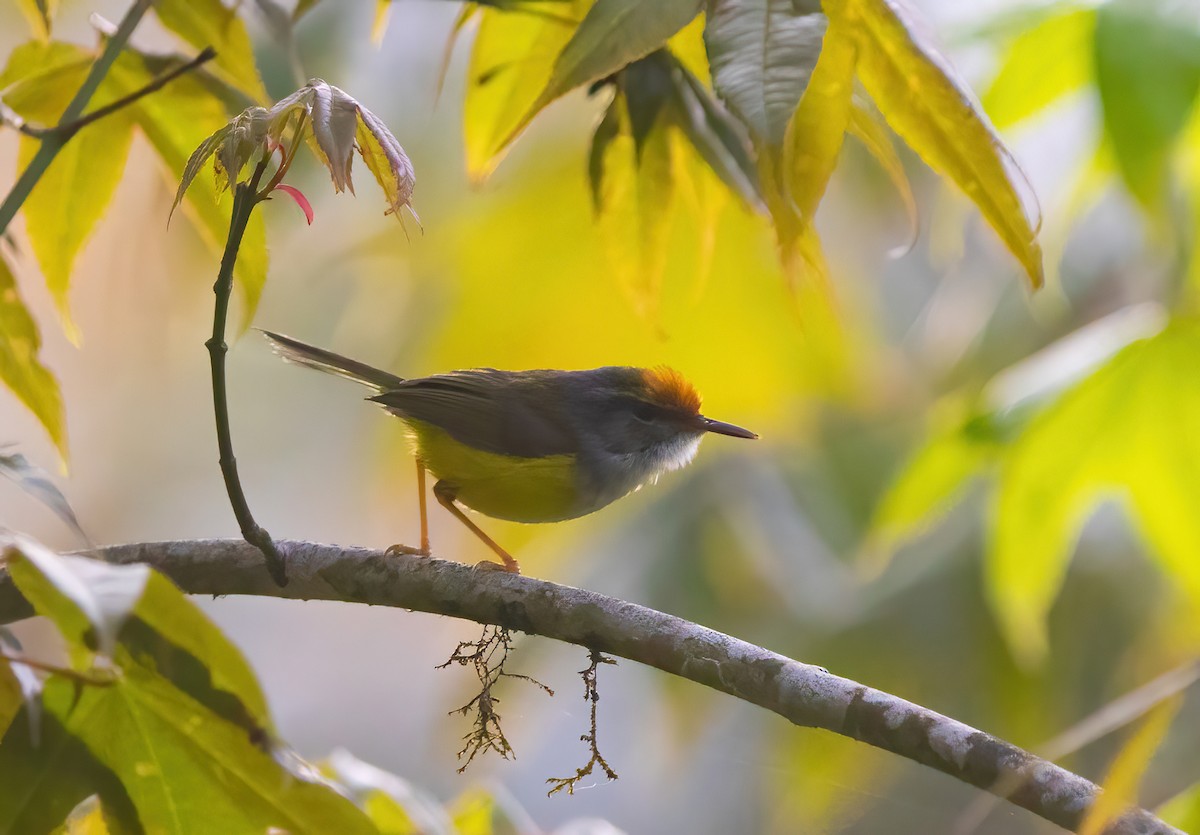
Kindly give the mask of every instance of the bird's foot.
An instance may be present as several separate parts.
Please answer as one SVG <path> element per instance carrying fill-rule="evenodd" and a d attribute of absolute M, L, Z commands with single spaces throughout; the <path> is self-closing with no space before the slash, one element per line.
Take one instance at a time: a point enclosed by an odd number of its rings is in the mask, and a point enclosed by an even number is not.
<path fill-rule="evenodd" d="M 515 559 L 507 563 L 499 563 L 492 560 L 482 560 L 472 568 L 477 571 L 488 571 L 486 572 L 498 571 L 507 572 L 520 575 L 520 565 Z"/>
<path fill-rule="evenodd" d="M 402 555 L 407 555 L 423 557 L 428 557 L 432 555 L 429 546 L 418 547 L 401 544 L 394 544 L 385 549 L 385 555 L 389 556 Z"/>

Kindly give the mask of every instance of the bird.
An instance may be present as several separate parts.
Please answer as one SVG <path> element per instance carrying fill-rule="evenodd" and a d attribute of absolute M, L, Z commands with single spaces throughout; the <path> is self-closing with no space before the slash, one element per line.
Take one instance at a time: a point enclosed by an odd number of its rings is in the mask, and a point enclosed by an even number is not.
<path fill-rule="evenodd" d="M 492 518 L 527 523 L 558 522 L 590 514 L 692 461 L 705 434 L 712 433 L 746 439 L 759 438 L 753 431 L 702 416 L 699 392 L 678 372 L 665 366 L 648 368 L 613 366 L 584 370 L 545 369 L 514 371 L 478 368 L 407 379 L 278 333 L 263 330 L 264 337 L 284 360 L 364 384 L 374 393 L 366 397 L 403 421 L 416 458 L 420 535 L 420 546 L 392 545 L 387 553 L 431 556 L 425 493 L 426 472 L 434 477 L 433 497 L 498 556 L 501 562 L 485 561 L 478 566 L 520 573 L 519 563 L 466 514 L 460 505 Z"/>

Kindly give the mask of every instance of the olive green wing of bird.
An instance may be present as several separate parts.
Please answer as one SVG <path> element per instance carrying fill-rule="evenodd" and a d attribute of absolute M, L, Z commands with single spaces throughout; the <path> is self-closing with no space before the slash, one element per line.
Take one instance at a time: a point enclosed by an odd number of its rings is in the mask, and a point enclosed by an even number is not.
<path fill-rule="evenodd" d="M 400 417 L 421 421 L 443 429 L 460 442 L 488 452 L 525 458 L 537 458 L 578 452 L 578 442 L 570 422 L 560 404 L 561 397 L 550 378 L 537 372 L 509 372 L 480 369 L 409 380 L 370 399 Z"/>

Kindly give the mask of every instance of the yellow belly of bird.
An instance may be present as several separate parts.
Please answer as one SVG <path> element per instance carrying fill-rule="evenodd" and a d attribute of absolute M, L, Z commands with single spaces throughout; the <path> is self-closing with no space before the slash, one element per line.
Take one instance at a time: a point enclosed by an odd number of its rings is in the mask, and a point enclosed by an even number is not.
<path fill-rule="evenodd" d="M 480 450 L 458 441 L 442 429 L 420 421 L 406 419 L 419 458 L 433 477 L 454 486 L 459 503 L 490 517 L 526 523 L 550 522 L 573 518 L 584 512 L 579 508 L 574 455 L 558 455 L 535 458 L 508 456 Z"/>

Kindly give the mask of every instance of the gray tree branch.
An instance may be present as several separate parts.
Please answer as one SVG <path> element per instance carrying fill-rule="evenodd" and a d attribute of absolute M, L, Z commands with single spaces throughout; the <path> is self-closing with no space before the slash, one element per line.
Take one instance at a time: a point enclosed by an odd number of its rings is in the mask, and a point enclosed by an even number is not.
<path fill-rule="evenodd" d="M 673 616 L 596 593 L 503 572 L 480 572 L 462 564 L 418 557 L 384 555 L 381 551 L 290 541 L 276 543 L 288 564 L 289 585 L 281 587 L 272 582 L 258 548 L 240 540 L 207 540 L 131 544 L 98 549 L 90 554 L 112 563 L 145 563 L 163 572 L 189 594 L 256 595 L 306 600 L 317 599 L 391 606 L 495 624 L 632 660 L 713 688 L 772 711 L 797 725 L 825 729 L 903 756 L 1006 799 L 1069 830 L 1075 830 L 1101 790 L 1092 782 L 986 733 L 902 699 Z M 1179 833 L 1146 811 L 1132 808 L 1106 831 L 1112 835 Z M 33 614 L 7 575 L 0 572 L 0 624 Z"/>

